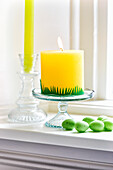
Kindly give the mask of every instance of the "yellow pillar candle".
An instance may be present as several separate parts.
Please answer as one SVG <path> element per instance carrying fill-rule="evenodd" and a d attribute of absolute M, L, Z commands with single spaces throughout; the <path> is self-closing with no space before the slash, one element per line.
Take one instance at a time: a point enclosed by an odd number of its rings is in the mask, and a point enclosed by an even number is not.
<path fill-rule="evenodd" d="M 45 51 L 41 52 L 41 92 L 44 94 L 51 94 L 70 95 L 79 95 L 84 94 L 84 51 L 80 50 L 79 51 L 73 50 L 65 50 L 63 51 Z"/>
<path fill-rule="evenodd" d="M 34 0 L 25 0 L 25 21 L 24 36 L 24 71 L 28 73 L 30 72 L 32 68 L 32 64 L 33 60 L 32 56 L 34 52 Z"/>

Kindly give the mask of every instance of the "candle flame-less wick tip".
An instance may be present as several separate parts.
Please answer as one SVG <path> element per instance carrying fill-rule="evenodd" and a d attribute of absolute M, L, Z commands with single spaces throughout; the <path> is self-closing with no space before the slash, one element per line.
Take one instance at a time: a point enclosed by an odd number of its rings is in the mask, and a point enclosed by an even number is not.
<path fill-rule="evenodd" d="M 57 41 L 59 49 L 62 51 L 65 50 L 63 48 L 63 44 L 61 39 L 59 35 Z"/>
<path fill-rule="evenodd" d="M 60 47 L 60 51 L 63 51 L 62 47 L 61 49 Z"/>

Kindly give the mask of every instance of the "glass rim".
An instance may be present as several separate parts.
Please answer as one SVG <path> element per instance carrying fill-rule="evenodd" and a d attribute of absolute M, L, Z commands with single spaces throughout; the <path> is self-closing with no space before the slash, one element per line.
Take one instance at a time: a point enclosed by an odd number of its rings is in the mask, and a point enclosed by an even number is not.
<path fill-rule="evenodd" d="M 94 97 L 95 91 L 90 89 L 86 89 L 84 90 L 84 94 L 82 95 L 55 95 L 53 94 L 49 95 L 43 94 L 41 93 L 41 89 L 37 88 L 36 88 L 32 90 L 32 93 L 34 97 L 42 100 L 55 101 L 63 101 L 67 102 L 72 101 L 77 101 L 86 100 L 90 99 Z"/>
<path fill-rule="evenodd" d="M 40 55 L 38 54 L 40 53 L 35 53 L 30 56 L 33 57 L 35 56 L 35 57 Z M 19 57 L 23 56 L 24 58 L 24 53 L 19 53 L 18 55 Z M 25 54 L 28 55 L 30 54 Z"/>

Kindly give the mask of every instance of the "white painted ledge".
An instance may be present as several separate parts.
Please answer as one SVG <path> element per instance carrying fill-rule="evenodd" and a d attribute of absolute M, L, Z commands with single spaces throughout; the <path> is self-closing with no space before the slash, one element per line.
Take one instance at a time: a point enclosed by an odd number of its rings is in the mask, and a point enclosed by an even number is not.
<path fill-rule="evenodd" d="M 61 129 L 53 128 L 49 128 L 44 125 L 44 122 L 39 124 L 34 124 L 28 125 L 13 123 L 8 122 L 7 115 L 8 114 L 4 115 L 1 115 L 0 120 L 0 139 L 4 139 L 16 141 L 27 142 L 45 144 L 54 145 L 59 146 L 72 147 L 88 149 L 102 150 L 105 151 L 113 151 L 113 132 L 107 132 L 95 133 L 90 130 L 85 133 L 79 133 L 74 130 L 75 131 L 65 131 Z M 72 117 L 76 120 L 82 120 L 85 115 L 72 115 Z M 48 114 L 48 119 L 49 119 L 56 115 L 54 114 L 50 113 L 52 114 Z"/>
<path fill-rule="evenodd" d="M 72 147 L 78 148 L 89 149 L 105 151 L 113 151 L 113 133 L 111 132 L 92 133 L 79 133 L 79 134 L 76 132 L 66 132 L 68 131 L 63 132 L 59 130 L 51 130 L 44 127 L 41 130 L 39 126 L 29 127 L 31 126 L 25 126 L 27 127 L 7 128 L 0 128 L 0 139 L 5 139 L 9 140 L 25 142 L 34 143 L 46 144 L 59 146 Z"/>
<path fill-rule="evenodd" d="M 113 167 L 112 154 L 113 156 L 113 132 L 107 132 L 95 133 L 91 132 L 83 133 L 78 133 L 75 131 L 64 131 L 60 129 L 49 128 L 45 127 L 44 122 L 40 124 L 25 125 L 21 124 L 12 123 L 8 122 L 7 116 L 9 109 L 4 107 L 0 109 L 0 156 L 2 163 L 9 161 L 8 164 L 17 166 L 21 166 L 21 160 L 19 164 L 19 162 L 22 158 L 24 164 L 25 163 L 25 159 L 31 161 L 31 164 L 25 166 L 31 166 L 31 167 L 35 166 L 34 159 L 36 155 L 36 161 L 40 161 L 40 158 L 46 162 L 51 162 L 53 157 L 53 164 L 56 160 L 58 164 L 57 170 L 60 165 L 63 166 L 67 164 L 68 169 L 71 170 L 71 165 L 79 167 L 86 168 L 92 167 L 93 168 L 102 169 L 102 167 L 107 167 L 107 169 L 112 169 Z M 86 114 L 84 115 L 71 115 L 76 120 L 81 120 Z M 49 113 L 47 119 L 49 119 L 57 113 Z M 51 165 L 50 166 L 49 169 L 52 169 L 53 165 Z M 35 167 L 39 168 L 39 164 Z M 23 153 L 24 157 L 21 155 Z M 15 158 L 16 160 L 18 162 L 15 162 Z"/>

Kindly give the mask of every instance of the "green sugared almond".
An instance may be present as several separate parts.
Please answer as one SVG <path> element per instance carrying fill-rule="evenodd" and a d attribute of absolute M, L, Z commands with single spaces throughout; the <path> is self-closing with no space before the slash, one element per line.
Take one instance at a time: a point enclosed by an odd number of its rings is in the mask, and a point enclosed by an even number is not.
<path fill-rule="evenodd" d="M 62 122 L 62 127 L 67 130 L 73 130 L 75 126 L 75 121 L 71 119 L 67 119 Z"/>
<path fill-rule="evenodd" d="M 104 123 L 104 130 L 108 131 L 112 131 L 113 129 L 113 122 L 110 120 L 105 120 Z"/>
<path fill-rule="evenodd" d="M 87 122 L 83 121 L 79 121 L 75 123 L 75 128 L 79 133 L 83 133 L 89 128 L 89 124 Z"/>
<path fill-rule="evenodd" d="M 89 124 L 94 121 L 95 121 L 95 119 L 91 117 L 86 117 L 82 119 L 84 120 L 83 121 L 87 122 Z"/>
<path fill-rule="evenodd" d="M 95 132 L 100 132 L 104 130 L 104 123 L 101 121 L 98 120 L 91 122 L 89 126 L 91 130 L 93 130 Z"/>
<path fill-rule="evenodd" d="M 106 116 L 100 116 L 96 119 L 102 121 L 109 119 L 108 118 L 107 116 Z"/>

